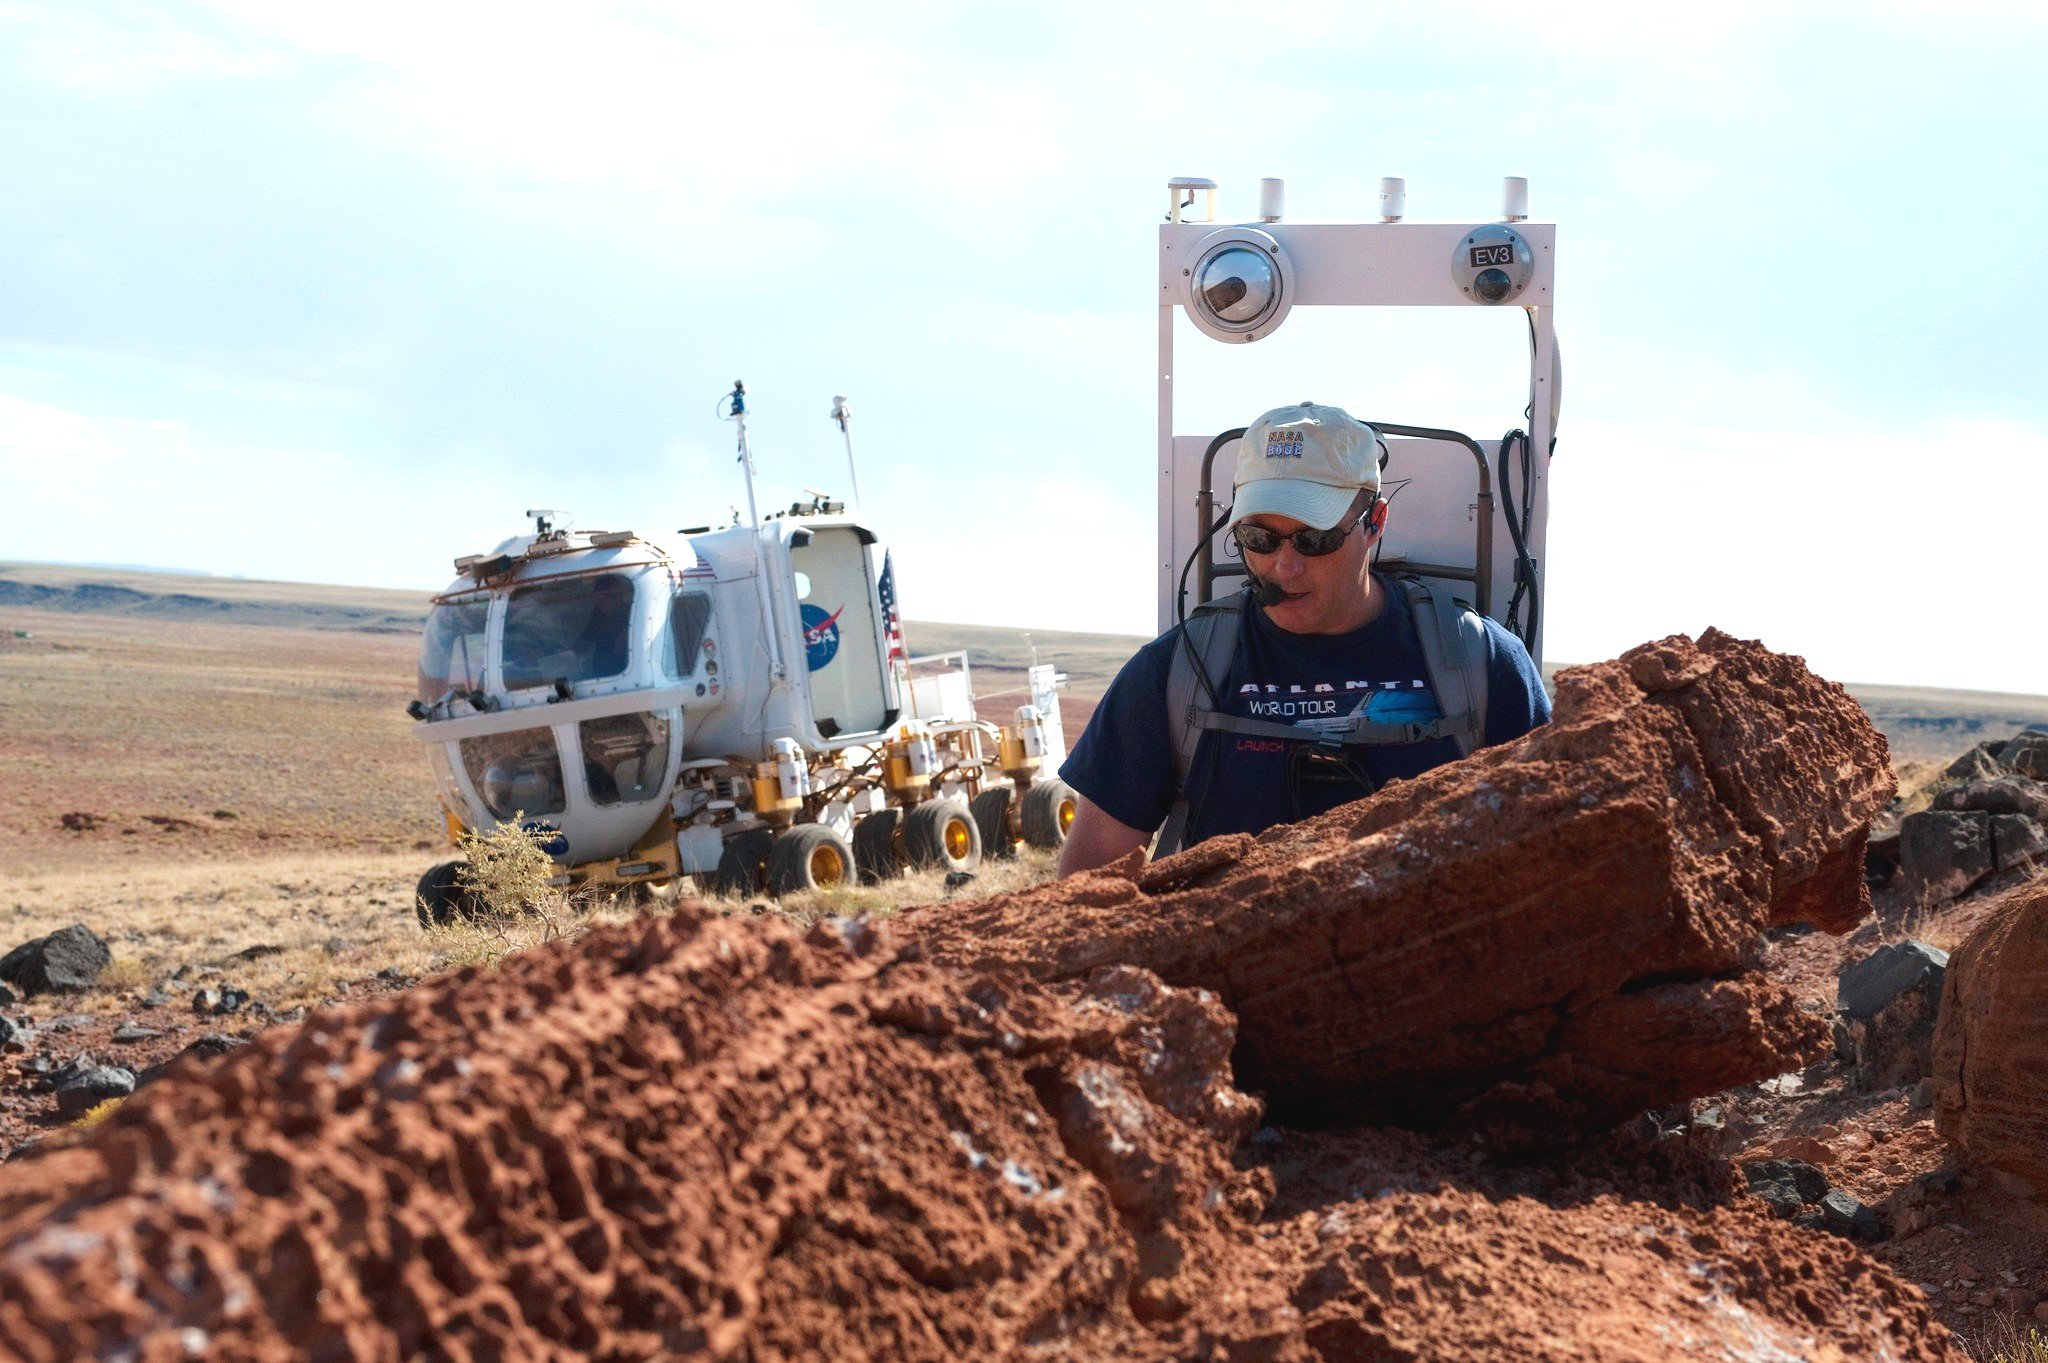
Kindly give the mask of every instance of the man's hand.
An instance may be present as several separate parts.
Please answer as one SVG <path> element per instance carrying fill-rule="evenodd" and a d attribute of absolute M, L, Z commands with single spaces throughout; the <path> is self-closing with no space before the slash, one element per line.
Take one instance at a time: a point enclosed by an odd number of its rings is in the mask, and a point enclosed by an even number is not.
<path fill-rule="evenodd" d="M 1128 826 L 1116 820 L 1087 798 L 1077 793 L 1077 810 L 1060 858 L 1059 873 L 1061 878 L 1109 864 L 1150 843 L 1152 834 Z"/>

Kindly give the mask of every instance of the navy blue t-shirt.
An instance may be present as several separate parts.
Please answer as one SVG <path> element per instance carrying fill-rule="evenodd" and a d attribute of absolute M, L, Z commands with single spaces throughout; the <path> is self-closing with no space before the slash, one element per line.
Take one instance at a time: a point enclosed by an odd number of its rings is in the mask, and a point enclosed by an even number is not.
<path fill-rule="evenodd" d="M 1400 585 L 1375 577 L 1387 607 L 1368 625 L 1342 635 L 1297 634 L 1282 630 L 1244 596 L 1245 623 L 1228 675 L 1218 688 L 1218 708 L 1226 713 L 1309 728 L 1359 713 L 1379 723 L 1428 723 L 1440 717 L 1409 600 Z M 1346 747 L 1341 762 L 1318 756 L 1310 743 L 1209 731 L 1200 740 L 1188 778 L 1189 819 L 1183 846 L 1227 832 L 1253 832 L 1320 814 L 1369 793 L 1390 780 L 1412 777 L 1459 756 L 1454 739 Z M 1121 669 L 1060 771 L 1062 778 L 1111 817 L 1132 828 L 1152 831 L 1162 825 L 1175 800 L 1172 735 L 1167 724 L 1165 693 L 1174 650 L 1183 647 L 1178 626 L 1145 646 Z M 1488 618 L 1489 673 L 1484 745 L 1510 741 L 1549 719 L 1551 706 L 1524 644 Z"/>

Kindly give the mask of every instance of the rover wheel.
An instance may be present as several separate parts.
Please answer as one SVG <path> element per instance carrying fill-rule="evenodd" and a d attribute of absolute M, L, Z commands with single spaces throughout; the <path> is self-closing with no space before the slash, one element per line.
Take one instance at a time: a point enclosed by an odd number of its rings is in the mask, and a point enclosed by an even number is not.
<path fill-rule="evenodd" d="M 981 834 L 969 805 L 964 800 L 949 797 L 930 800 L 913 807 L 904 817 L 902 838 L 905 857 L 913 865 L 953 872 L 973 870 L 979 865 L 982 853 Z"/>
<path fill-rule="evenodd" d="M 894 877 L 901 867 L 894 846 L 894 837 L 902 818 L 902 810 L 891 807 L 869 814 L 855 824 L 852 843 L 860 884 L 876 884 Z"/>
<path fill-rule="evenodd" d="M 476 905 L 474 896 L 461 885 L 458 872 L 468 863 L 463 859 L 455 859 L 432 866 L 420 879 L 416 887 L 415 905 L 419 923 L 424 928 L 445 926 L 475 916 Z"/>
<path fill-rule="evenodd" d="M 972 815 L 979 830 L 984 856 L 1002 860 L 1013 859 L 1016 854 L 1016 843 L 1009 831 L 1009 814 L 1015 791 L 1009 786 L 994 786 L 975 796 L 971 804 Z"/>
<path fill-rule="evenodd" d="M 1026 842 L 1035 848 L 1056 851 L 1064 846 L 1078 806 L 1078 796 L 1067 783 L 1056 777 L 1033 783 L 1024 794 L 1020 812 L 1023 835 Z"/>
<path fill-rule="evenodd" d="M 770 830 L 757 828 L 741 832 L 726 839 L 718 868 L 711 878 L 711 891 L 717 895 L 742 896 L 759 893 L 763 887 L 763 873 L 768 861 L 774 835 Z"/>
<path fill-rule="evenodd" d="M 828 825 L 812 823 L 795 826 L 776 836 L 769 858 L 767 872 L 769 894 L 779 897 L 802 891 L 830 890 L 852 885 L 856 878 L 854 851 L 849 841 Z"/>

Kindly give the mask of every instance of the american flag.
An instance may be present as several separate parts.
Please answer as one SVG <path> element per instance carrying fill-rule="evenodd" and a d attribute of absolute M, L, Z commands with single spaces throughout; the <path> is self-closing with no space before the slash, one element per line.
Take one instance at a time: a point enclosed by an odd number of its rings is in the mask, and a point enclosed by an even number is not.
<path fill-rule="evenodd" d="M 878 600 L 882 613 L 886 644 L 886 662 L 907 661 L 907 650 L 904 639 L 893 579 L 893 563 L 890 554 L 885 552 L 884 563 L 878 585 Z"/>

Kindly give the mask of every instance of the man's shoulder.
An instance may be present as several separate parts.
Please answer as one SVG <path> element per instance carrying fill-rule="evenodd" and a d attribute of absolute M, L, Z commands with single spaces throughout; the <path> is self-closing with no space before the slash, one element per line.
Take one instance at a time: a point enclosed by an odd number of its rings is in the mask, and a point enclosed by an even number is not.
<path fill-rule="evenodd" d="M 1172 659 L 1181 639 L 1181 626 L 1177 624 L 1160 635 L 1142 645 L 1121 666 L 1111 685 L 1111 690 L 1148 692 L 1160 690 L 1172 665 Z"/>

